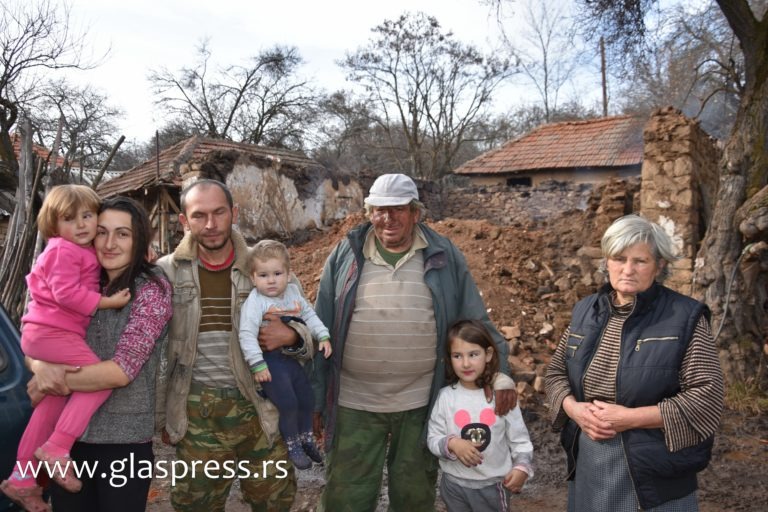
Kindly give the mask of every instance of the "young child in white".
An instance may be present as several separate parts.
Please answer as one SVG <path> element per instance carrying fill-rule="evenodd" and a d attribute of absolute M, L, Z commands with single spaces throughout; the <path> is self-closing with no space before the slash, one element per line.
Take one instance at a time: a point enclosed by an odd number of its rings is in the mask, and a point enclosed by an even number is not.
<path fill-rule="evenodd" d="M 306 469 L 312 466 L 312 461 L 321 463 L 323 459 L 315 443 L 312 428 L 314 408 L 314 395 L 308 378 L 302 366 L 295 358 L 287 356 L 280 349 L 263 353 L 258 342 L 258 333 L 264 314 L 268 313 L 301 318 L 319 342 L 318 350 L 327 358 L 332 354 L 329 332 L 303 297 L 298 286 L 290 281 L 290 262 L 287 249 L 282 243 L 272 240 L 262 240 L 249 250 L 248 259 L 254 287 L 242 308 L 241 315 L 239 339 L 243 352 L 256 381 L 260 383 L 264 392 L 279 410 L 279 428 L 288 448 L 289 457 L 297 469 Z"/>
<path fill-rule="evenodd" d="M 518 405 L 502 417 L 496 416 L 492 390 L 494 381 L 512 379 L 498 372 L 499 366 L 498 356 L 491 336 L 481 322 L 474 320 L 462 320 L 455 323 L 448 332 L 447 357 L 450 363 L 446 365 L 450 384 L 441 390 L 430 417 L 428 428 L 428 446 L 431 452 L 438 457 L 443 474 L 440 486 L 440 494 L 449 511 L 491 512 L 509 510 L 509 493 L 519 493 L 527 479 L 533 475 L 532 464 L 533 447 Z"/>
<path fill-rule="evenodd" d="M 91 188 L 80 185 L 61 185 L 53 188 L 46 197 L 37 218 L 39 230 L 48 243 L 37 259 L 26 279 L 31 299 L 27 312 L 22 318 L 21 346 L 25 354 L 35 359 L 78 366 L 99 363 L 99 359 L 87 345 L 84 338 L 92 314 L 98 309 L 120 309 L 130 301 L 129 290 L 123 290 L 109 297 L 100 295 L 100 269 L 92 243 L 97 233 L 97 218 L 100 199 Z M 40 497 L 41 490 L 31 473 L 23 474 L 34 463 L 33 458 L 49 463 L 51 469 L 57 461 L 63 471 L 53 471 L 52 478 L 65 489 L 75 493 L 82 485 L 74 475 L 69 452 L 76 439 L 82 435 L 91 417 L 110 395 L 110 390 L 94 392 L 74 392 L 67 396 L 47 396 L 37 404 L 19 444 L 16 465 L 9 479 L 0 483 L 0 490 L 27 510 L 50 510 Z"/>

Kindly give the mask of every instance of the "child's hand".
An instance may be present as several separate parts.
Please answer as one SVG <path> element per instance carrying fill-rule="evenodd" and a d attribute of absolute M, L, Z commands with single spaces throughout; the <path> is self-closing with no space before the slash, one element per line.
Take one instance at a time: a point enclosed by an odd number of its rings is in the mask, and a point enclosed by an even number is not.
<path fill-rule="evenodd" d="M 120 290 L 111 296 L 110 295 L 110 299 L 115 300 L 117 305 L 116 308 L 121 308 L 125 306 L 131 300 L 130 290 L 128 288 Z"/>
<path fill-rule="evenodd" d="M 258 371 L 254 373 L 254 380 L 258 382 L 270 382 L 271 380 L 271 375 L 268 369 L 263 369 L 265 370 Z"/>
<path fill-rule="evenodd" d="M 513 493 L 516 494 L 520 493 L 524 484 L 528 480 L 528 475 L 526 472 L 519 469 L 512 469 L 505 477 L 503 482 L 503 486 Z"/>
<path fill-rule="evenodd" d="M 318 350 L 323 353 L 323 354 L 326 359 L 329 358 L 332 353 L 332 349 L 331 344 L 329 339 L 325 339 L 319 343 Z"/>
<path fill-rule="evenodd" d="M 99 302 L 98 309 L 119 309 L 127 305 L 131 298 L 129 289 L 126 288 L 121 290 L 110 296 L 106 297 L 102 297 Z"/>
<path fill-rule="evenodd" d="M 448 448 L 457 458 L 463 464 L 468 467 L 473 467 L 482 463 L 482 455 L 474 444 L 470 441 L 456 437 L 449 440 L 448 444 Z"/>

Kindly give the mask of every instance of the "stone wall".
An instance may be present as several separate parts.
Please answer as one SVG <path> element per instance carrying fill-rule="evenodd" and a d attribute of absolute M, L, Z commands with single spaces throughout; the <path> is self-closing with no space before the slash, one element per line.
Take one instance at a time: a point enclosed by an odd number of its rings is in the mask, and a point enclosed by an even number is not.
<path fill-rule="evenodd" d="M 714 140 L 701 129 L 698 122 L 686 118 L 679 110 L 670 107 L 655 111 L 644 128 L 644 158 L 641 177 L 640 214 L 661 225 L 673 239 L 681 259 L 675 263 L 667 285 L 685 294 L 691 294 L 694 260 L 711 215 L 712 205 L 717 194 L 718 180 L 718 165 L 721 153 Z"/>
<path fill-rule="evenodd" d="M 499 225 L 509 225 L 526 226 L 532 223 L 538 223 L 555 217 L 567 211 L 587 209 L 594 185 L 559 182 L 548 182 L 536 187 L 477 186 L 461 187 L 433 187 L 429 189 L 420 187 L 420 195 L 428 210 L 430 217 L 436 220 L 448 217 L 460 219 L 486 219 Z"/>
<path fill-rule="evenodd" d="M 717 193 L 721 152 L 715 140 L 702 130 L 698 122 L 687 118 L 679 111 L 670 107 L 658 110 L 649 118 L 644 130 L 644 160 L 640 179 L 613 180 L 606 184 L 595 185 L 580 183 L 550 181 L 536 187 L 481 186 L 441 187 L 419 184 L 420 194 L 428 209 L 430 218 L 486 219 L 499 225 L 530 227 L 554 220 L 570 211 L 594 211 L 594 237 L 586 241 L 581 251 L 595 268 L 600 259 L 599 238 L 611 222 L 624 214 L 637 212 L 662 226 L 672 238 L 681 259 L 673 264 L 672 273 L 666 285 L 690 296 L 695 258 L 711 217 L 711 212 Z"/>

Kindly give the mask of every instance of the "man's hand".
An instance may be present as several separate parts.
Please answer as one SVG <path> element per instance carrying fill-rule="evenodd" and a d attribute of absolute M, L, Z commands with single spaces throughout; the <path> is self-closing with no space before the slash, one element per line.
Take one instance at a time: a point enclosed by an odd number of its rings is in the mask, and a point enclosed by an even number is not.
<path fill-rule="evenodd" d="M 258 338 L 261 348 L 265 351 L 271 351 L 296 344 L 299 340 L 299 335 L 291 328 L 282 322 L 279 315 L 274 313 L 266 313 L 260 326 Z"/>
<path fill-rule="evenodd" d="M 498 389 L 494 391 L 495 399 L 495 414 L 499 416 L 503 416 L 516 407 L 518 395 L 516 389 Z"/>
<path fill-rule="evenodd" d="M 322 413 L 318 412 L 313 412 L 313 432 L 316 438 L 321 442 L 322 442 L 324 431 L 323 424 Z"/>

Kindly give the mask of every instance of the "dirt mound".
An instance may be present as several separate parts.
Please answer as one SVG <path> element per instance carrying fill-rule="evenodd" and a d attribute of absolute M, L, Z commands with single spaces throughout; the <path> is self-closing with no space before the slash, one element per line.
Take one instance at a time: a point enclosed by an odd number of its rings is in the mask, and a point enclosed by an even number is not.
<path fill-rule="evenodd" d="M 464 220 L 449 218 L 434 222 L 427 221 L 427 225 L 450 240 L 462 251 L 483 298 L 491 319 L 510 341 L 514 377 L 540 390 L 545 369 L 558 336 L 567 327 L 571 308 L 579 298 L 591 293 L 597 286 L 591 277 L 584 283 L 583 274 L 591 275 L 595 269 L 590 258 L 577 255 L 586 241 L 590 242 L 594 215 L 589 212 L 569 212 L 568 218 L 535 230 L 521 226 L 498 226 L 485 220 Z M 310 300 L 314 301 L 323 265 L 332 248 L 355 226 L 365 221 L 365 216 L 361 213 L 352 216 L 311 237 L 307 242 L 291 247 L 292 267 L 302 283 Z M 530 389 L 525 395 L 526 400 L 533 394 Z"/>

